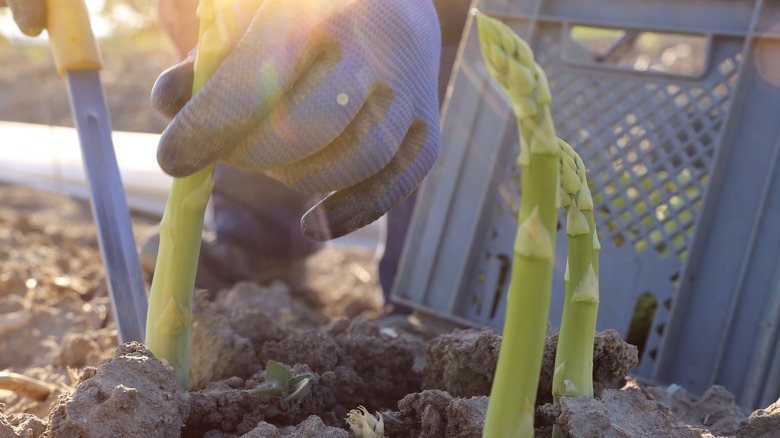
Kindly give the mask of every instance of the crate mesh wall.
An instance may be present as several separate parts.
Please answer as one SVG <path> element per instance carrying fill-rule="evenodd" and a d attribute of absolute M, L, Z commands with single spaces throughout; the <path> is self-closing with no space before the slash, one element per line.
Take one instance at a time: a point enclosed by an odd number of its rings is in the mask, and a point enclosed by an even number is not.
<path fill-rule="evenodd" d="M 780 342 L 774 314 L 773 271 L 780 235 L 768 225 L 778 202 L 780 178 L 773 178 L 779 161 L 780 133 L 770 114 L 777 114 L 777 89 L 761 81 L 750 47 L 767 33 L 780 51 L 780 1 L 726 1 L 690 2 L 628 0 L 619 7 L 609 1 L 543 0 L 481 0 L 477 5 L 486 13 L 502 20 L 531 45 L 537 60 L 547 74 L 553 95 L 552 112 L 558 136 L 569 142 L 581 155 L 587 168 L 602 246 L 600 267 L 601 296 L 597 329 L 615 328 L 626 338 L 635 304 L 648 297 L 655 303 L 637 376 L 680 382 L 696 394 L 716 381 L 735 389 L 746 378 L 751 389 L 738 395 L 743 406 L 754 405 L 760 397 L 776 397 L 780 379 L 767 358 L 774 354 L 780 361 Z M 462 51 L 443 125 L 441 159 L 418 194 L 418 204 L 393 297 L 426 314 L 465 325 L 502 330 L 519 202 L 518 133 L 506 96 L 483 67 L 477 34 L 472 25 Z M 627 30 L 697 37 L 704 41 L 701 71 L 689 75 L 663 71 L 638 71 L 626 65 L 596 65 L 568 55 L 571 25 L 612 27 Z M 559 325 L 564 287 L 566 234 L 559 227 L 550 321 Z M 726 350 L 756 358 L 750 366 L 723 361 Z M 757 326 L 736 318 L 761 310 L 763 302 L 768 319 Z M 737 241 L 709 238 L 712 227 Z M 734 327 L 748 343 L 727 333 Z M 755 385 L 766 374 L 772 385 Z M 661 345 L 669 331 L 674 339 Z M 721 197 L 730 199 L 728 206 L 719 202 Z M 698 324 L 705 332 L 690 331 Z M 712 269 L 714 263 L 728 268 Z M 713 247 L 723 256 L 712 255 Z"/>
<path fill-rule="evenodd" d="M 589 184 L 593 193 L 599 229 L 619 247 L 625 244 L 633 246 L 638 253 L 653 248 L 662 258 L 674 253 L 684 261 L 706 187 L 717 140 L 726 117 L 736 81 L 741 56 L 738 49 L 712 61 L 719 66 L 709 77 L 691 86 L 672 79 L 662 80 L 643 75 L 607 74 L 602 72 L 573 71 L 549 60 L 549 53 L 559 53 L 560 26 L 542 26 L 537 33 L 537 60 L 547 74 L 554 97 L 552 107 L 558 136 L 574 145 L 588 167 Z M 515 215 L 519 204 L 519 167 L 512 162 L 506 172 L 517 186 L 500 188 L 505 201 L 503 206 Z"/>
<path fill-rule="evenodd" d="M 611 258 L 625 257 L 626 252 L 654 252 L 667 268 L 661 285 L 629 291 L 613 291 L 624 310 L 645 293 L 651 294 L 661 307 L 653 324 L 654 330 L 647 342 L 646 355 L 653 360 L 677 283 L 700 211 L 715 153 L 717 139 L 723 126 L 737 80 L 741 47 L 736 44 L 712 54 L 711 62 L 718 66 L 704 78 L 696 80 L 635 72 L 576 69 L 560 60 L 562 25 L 556 24 L 538 24 L 532 40 L 537 61 L 547 73 L 553 95 L 552 111 L 558 136 L 568 141 L 581 155 L 588 168 L 588 177 L 594 199 L 596 219 L 602 242 L 607 238 L 613 243 L 602 251 L 602 265 L 608 268 Z M 519 203 L 520 171 L 515 159 L 518 152 L 515 126 L 509 123 L 504 158 L 505 166 L 499 170 L 497 197 L 490 222 L 475 240 L 484 244 L 477 252 L 484 255 L 474 266 L 466 299 L 457 306 L 466 318 L 499 327 L 503 325 L 504 303 L 512 254 L 512 235 L 516 229 L 516 216 Z M 550 317 L 555 324 L 560 321 L 562 281 L 557 280 Z M 600 328 L 619 328 L 623 335 L 628 331 L 627 318 L 618 321 L 600 317 Z M 529 28 L 524 21 L 510 18 L 508 22 L 520 35 Z M 565 233 L 559 232 L 558 254 L 565 254 Z M 560 259 L 556 270 L 561 271 Z"/>

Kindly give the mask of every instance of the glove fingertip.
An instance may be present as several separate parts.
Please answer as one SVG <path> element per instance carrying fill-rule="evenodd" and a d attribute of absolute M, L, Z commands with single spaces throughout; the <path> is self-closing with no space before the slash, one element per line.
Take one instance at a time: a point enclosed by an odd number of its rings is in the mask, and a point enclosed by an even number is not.
<path fill-rule="evenodd" d="M 322 242 L 341 237 L 367 225 L 378 219 L 386 212 L 364 207 L 363 203 L 358 203 L 354 192 L 359 192 L 360 188 L 349 188 L 330 195 L 321 201 L 304 214 L 301 220 L 301 228 L 305 237 L 311 240 Z"/>
<path fill-rule="evenodd" d="M 321 202 L 320 202 L 303 215 L 300 222 L 301 229 L 305 237 L 309 240 L 323 242 L 334 238 L 330 224 L 332 221 L 328 219 L 328 211 L 320 206 Z"/>
<path fill-rule="evenodd" d="M 306 213 L 301 220 L 301 227 L 305 236 L 311 240 L 324 241 L 343 236 L 372 223 L 401 202 L 414 191 L 433 165 L 438 151 L 438 132 L 430 129 L 428 125 L 416 119 L 412 123 L 397 153 L 386 167 L 379 172 L 355 185 L 335 192 L 321 201 Z"/>
<path fill-rule="evenodd" d="M 158 148 L 157 158 L 158 164 L 165 173 L 173 177 L 183 177 L 191 174 L 186 167 L 179 164 L 175 158 L 163 148 Z"/>
<path fill-rule="evenodd" d="M 162 73 L 154 83 L 151 93 L 151 104 L 153 108 L 171 120 L 179 112 L 190 99 L 192 94 L 192 87 L 194 76 L 193 63 L 189 59 L 172 67 Z"/>
<path fill-rule="evenodd" d="M 189 175 L 206 166 L 208 162 L 203 163 L 192 153 L 193 149 L 192 144 L 182 133 L 174 132 L 170 127 L 164 131 L 159 142 L 157 152 L 157 160 L 160 167 L 166 174 L 175 177 L 184 177 Z"/>

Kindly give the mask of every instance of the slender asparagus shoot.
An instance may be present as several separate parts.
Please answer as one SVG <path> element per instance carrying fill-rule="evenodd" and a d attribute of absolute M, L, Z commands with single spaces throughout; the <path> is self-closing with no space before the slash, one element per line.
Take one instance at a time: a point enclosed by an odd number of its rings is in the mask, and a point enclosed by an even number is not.
<path fill-rule="evenodd" d="M 192 300 L 201 241 L 204 214 L 213 186 L 213 164 L 189 176 L 174 179 L 160 226 L 160 245 L 151 288 L 146 331 L 146 345 L 158 359 L 164 359 L 173 367 L 177 380 L 184 389 L 188 388 L 189 366 L 189 352 Z M 197 9 L 197 15 L 200 19 L 199 46 L 194 68 L 193 96 L 203 87 L 235 44 L 235 35 L 240 35 L 235 20 L 234 0 L 201 0 Z"/>
<path fill-rule="evenodd" d="M 554 404 L 557 405 L 561 396 L 576 397 L 582 396 L 593 397 L 593 347 L 599 299 L 598 272 L 598 254 L 600 246 L 595 228 L 592 199 L 585 175 L 584 163 L 571 146 L 559 139 L 559 143 L 562 153 L 561 195 L 564 208 L 567 212 L 567 222 L 566 226 L 568 249 L 565 299 L 556 355 L 553 382 L 553 392 Z M 553 437 L 563 437 L 562 431 L 556 426 L 553 431 Z"/>
<path fill-rule="evenodd" d="M 550 112 L 551 96 L 545 75 L 534 59 L 529 46 L 504 24 L 477 12 L 478 28 L 483 57 L 490 75 L 502 86 L 509 96 L 518 122 L 520 135 L 521 201 L 518 217 L 518 225 L 503 337 L 491 393 L 483 435 L 489 438 L 532 437 L 534 409 L 543 353 L 552 284 L 557 215 L 560 204 L 559 190 L 561 149 L 558 144 Z"/>

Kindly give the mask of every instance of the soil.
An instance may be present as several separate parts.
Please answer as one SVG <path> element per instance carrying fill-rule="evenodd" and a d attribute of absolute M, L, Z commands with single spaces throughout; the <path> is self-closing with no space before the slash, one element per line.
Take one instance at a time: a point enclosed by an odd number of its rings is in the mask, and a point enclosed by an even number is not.
<path fill-rule="evenodd" d="M 378 327 L 380 310 L 372 252 L 363 248 L 327 247 L 308 261 L 309 286 L 319 298 L 319 306 L 279 281 L 263 286 L 248 281 L 214 293 L 199 291 L 196 295 L 193 322 L 191 390 L 180 390 L 168 365 L 155 359 L 141 343 L 118 346 L 89 205 L 65 196 L 12 185 L 0 185 L 0 352 L 0 375 L 28 379 L 14 386 L 1 383 L 0 437 L 106 437 L 110 436 L 261 437 L 352 437 L 345 419 L 351 410 L 364 405 L 370 414 L 382 413 L 386 437 L 479 437 L 481 433 L 501 337 L 490 330 L 455 330 L 427 340 L 402 327 Z M 695 402 L 682 389 L 647 386 L 625 377 L 637 362 L 637 349 L 623 342 L 614 330 L 598 334 L 595 347 L 596 400 L 562 398 L 561 404 L 553 408 L 548 397 L 557 335 L 552 328 L 548 336 L 539 393 L 537 418 L 538 436 L 548 436 L 554 422 L 571 437 L 625 436 L 775 436 L 780 427 L 780 404 L 747 416 L 724 388 L 714 387 Z M 307 376 L 307 395 L 292 397 L 265 392 L 268 361 L 279 362 L 294 376 Z M 156 218 L 135 217 L 133 224 L 138 238 L 155 230 Z"/>
<path fill-rule="evenodd" d="M 327 247 L 308 260 L 308 295 L 277 281 L 266 286 L 245 282 L 224 290 L 196 293 L 193 315 L 191 389 L 180 390 L 167 364 L 156 360 L 141 343 L 118 345 L 89 204 L 65 196 L 9 185 L 0 186 L 0 437 L 292 437 L 348 437 L 373 415 L 382 415 L 386 437 L 480 437 L 501 337 L 489 330 L 457 330 L 429 339 L 407 325 L 380 328 L 381 309 L 373 253 L 365 248 Z M 780 435 L 780 402 L 751 414 L 742 410 L 724 388 L 715 387 L 695 401 L 679 387 L 652 387 L 626 377 L 637 360 L 636 349 L 622 341 L 612 330 L 596 337 L 594 373 L 597 396 L 594 400 L 563 398 L 558 407 L 548 403 L 556 334 L 549 331 L 537 405 L 537 436 L 549 436 L 554 423 L 571 437 L 677 437 L 700 436 L 771 437 Z M 14 66 L 0 73 L 0 119 L 69 125 L 66 95 L 60 79 L 48 73 L 53 67 L 39 55 L 19 55 L 5 47 L 0 50 L 4 65 Z M 105 80 L 116 129 L 159 132 L 165 121 L 148 109 L 148 91 L 158 71 L 174 60 L 168 49 L 148 44 L 144 50 L 114 61 L 108 56 Z M 132 220 L 138 242 L 154 231 L 158 219 L 139 216 Z M 282 385 L 271 385 L 280 373 L 271 371 L 275 361 L 292 377 Z M 37 89 L 57 98 L 43 99 L 28 90 Z M 367 414 L 351 411 L 365 405 Z"/>

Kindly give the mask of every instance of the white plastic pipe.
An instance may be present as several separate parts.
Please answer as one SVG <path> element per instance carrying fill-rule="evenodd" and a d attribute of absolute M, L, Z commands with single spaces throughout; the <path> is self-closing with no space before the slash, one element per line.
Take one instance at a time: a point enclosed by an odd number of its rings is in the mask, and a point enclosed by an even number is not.
<path fill-rule="evenodd" d="M 64 193 L 84 199 L 88 199 L 88 187 L 83 166 L 78 136 L 75 128 L 69 128 L 32 124 L 0 121 L 0 181 Z M 165 207 L 172 179 L 159 168 L 156 159 L 156 150 L 160 134 L 121 132 L 113 131 L 113 140 L 122 179 L 130 210 L 161 216 Z M 374 248 L 378 245 L 384 218 L 349 235 L 332 241 L 337 244 L 354 245 Z"/>
<path fill-rule="evenodd" d="M 71 195 L 86 198 L 88 191 L 76 129 L 23 123 L 0 122 L 0 181 L 67 193 Z M 127 200 L 131 209 L 161 216 L 164 209 L 172 178 L 160 170 L 156 161 L 156 151 L 159 135 L 142 133 L 114 132 L 113 139 Z"/>

